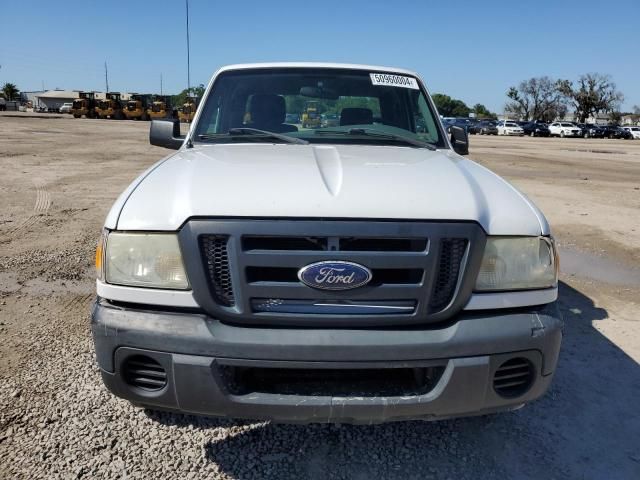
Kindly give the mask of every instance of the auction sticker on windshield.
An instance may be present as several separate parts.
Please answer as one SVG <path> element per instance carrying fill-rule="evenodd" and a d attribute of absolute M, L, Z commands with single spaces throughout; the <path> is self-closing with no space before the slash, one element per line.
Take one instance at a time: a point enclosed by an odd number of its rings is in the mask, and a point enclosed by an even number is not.
<path fill-rule="evenodd" d="M 378 73 L 371 73 L 370 75 L 373 85 L 380 85 L 391 86 L 414 89 L 418 90 L 419 88 L 418 84 L 415 78 L 397 75 Z"/>

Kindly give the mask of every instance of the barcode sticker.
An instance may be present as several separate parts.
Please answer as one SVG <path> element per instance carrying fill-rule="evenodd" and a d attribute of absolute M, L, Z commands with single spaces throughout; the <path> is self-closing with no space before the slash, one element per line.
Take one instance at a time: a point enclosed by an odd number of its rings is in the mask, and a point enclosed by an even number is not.
<path fill-rule="evenodd" d="M 416 78 L 397 75 L 381 73 L 370 73 L 371 80 L 373 85 L 381 85 L 398 87 L 414 89 L 418 90 L 419 88 Z"/>

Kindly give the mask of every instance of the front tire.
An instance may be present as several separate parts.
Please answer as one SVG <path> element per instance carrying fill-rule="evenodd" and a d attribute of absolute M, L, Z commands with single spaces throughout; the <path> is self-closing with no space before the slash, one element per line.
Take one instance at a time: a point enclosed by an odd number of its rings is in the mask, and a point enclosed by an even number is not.
<path fill-rule="evenodd" d="M 560 134 L 560 138 L 564 138 L 565 136 L 565 135 L 564 131 L 561 131 Z"/>

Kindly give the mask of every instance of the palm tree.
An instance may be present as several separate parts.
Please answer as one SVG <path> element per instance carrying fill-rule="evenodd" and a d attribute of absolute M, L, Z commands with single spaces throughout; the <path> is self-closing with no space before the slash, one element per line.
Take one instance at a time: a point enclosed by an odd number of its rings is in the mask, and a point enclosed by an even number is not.
<path fill-rule="evenodd" d="M 2 91 L 6 99 L 11 101 L 15 98 L 17 98 L 19 94 L 19 90 L 16 86 L 15 84 L 9 83 L 5 83 L 3 87 L 2 86 Z"/>

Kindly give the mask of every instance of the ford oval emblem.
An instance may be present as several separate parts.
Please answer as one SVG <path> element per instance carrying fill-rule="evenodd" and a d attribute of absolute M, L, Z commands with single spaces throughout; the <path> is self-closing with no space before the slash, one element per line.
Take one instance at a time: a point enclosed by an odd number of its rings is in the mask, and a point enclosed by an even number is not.
<path fill-rule="evenodd" d="M 298 271 L 298 278 L 305 284 L 313 288 L 329 290 L 344 290 L 356 288 L 367 284 L 372 279 L 372 274 L 369 269 L 356 263 L 345 261 L 322 261 L 305 266 Z"/>

